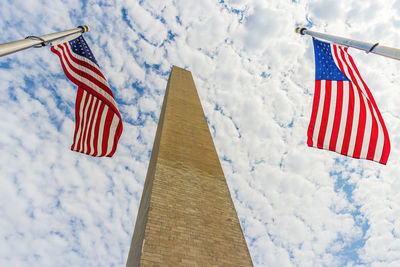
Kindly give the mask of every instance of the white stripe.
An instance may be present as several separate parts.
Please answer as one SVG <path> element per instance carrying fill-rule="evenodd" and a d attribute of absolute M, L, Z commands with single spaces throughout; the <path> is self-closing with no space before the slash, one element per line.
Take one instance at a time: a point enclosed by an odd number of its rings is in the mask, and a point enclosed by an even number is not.
<path fill-rule="evenodd" d="M 84 145 L 86 148 L 86 143 L 84 139 L 84 134 L 87 130 L 87 121 L 88 109 L 93 97 L 93 96 L 89 94 L 88 100 L 85 106 L 83 117 L 83 122 L 82 137 L 80 143 L 80 148 L 79 152 L 83 152 L 84 150 Z"/>
<path fill-rule="evenodd" d="M 340 123 L 338 134 L 338 136 L 336 146 L 336 152 L 341 153 L 344 140 L 345 131 L 347 120 L 349 101 L 349 81 L 343 81 L 343 92 L 342 109 Z"/>
<path fill-rule="evenodd" d="M 366 103 L 366 121 L 365 130 L 362 149 L 361 151 L 360 158 L 365 158 L 367 157 L 369 145 L 371 140 L 372 122 L 372 117 L 376 118 L 378 129 L 378 138 L 375 152 L 373 160 L 379 162 L 382 154 L 384 143 L 384 138 L 383 129 L 378 117 L 375 108 L 370 101 L 372 107 L 372 111 Z M 357 73 L 351 64 L 350 65 L 358 85 L 363 93 L 363 98 L 365 103 L 370 100 L 367 93 L 367 88 L 365 88 L 363 82 L 362 84 L 361 78 Z M 346 54 L 347 56 L 351 56 L 347 53 Z"/>
<path fill-rule="evenodd" d="M 354 153 L 355 146 L 357 135 L 359 121 L 360 111 L 360 101 L 358 91 L 355 84 L 354 86 L 353 84 L 354 102 L 354 107 L 353 120 L 350 139 L 348 151 L 347 155 L 352 157 Z M 346 77 L 351 78 L 348 68 L 346 64 L 346 58 L 342 58 L 341 53 L 338 53 L 339 59 L 341 61 L 343 68 Z M 345 55 L 346 57 L 346 52 Z"/>
<path fill-rule="evenodd" d="M 90 112 L 89 118 L 87 122 L 86 133 L 86 137 L 84 141 L 84 153 L 86 154 L 90 153 L 90 151 L 94 148 L 89 145 L 89 147 L 88 146 L 89 140 L 93 138 L 88 136 L 90 127 L 90 123 L 94 113 L 94 107 L 97 101 L 97 99 L 95 96 L 91 96 L 93 97 L 93 101 Z M 93 133 L 90 134 L 93 135 Z M 88 150 L 89 149 L 89 152 Z"/>
<path fill-rule="evenodd" d="M 70 58 L 69 53 L 63 53 L 67 58 L 70 63 L 76 68 L 90 75 L 108 88 L 110 88 L 108 82 L 102 77 L 97 74 L 88 68 L 85 67 L 81 65 L 77 64 Z M 117 106 L 115 100 L 112 95 L 108 94 L 105 90 L 98 86 L 94 83 L 82 76 L 76 73 L 81 79 L 77 78 L 75 78 L 83 82 L 90 87 L 103 96 L 109 101 L 117 108 Z M 79 56 L 73 52 L 69 44 L 70 43 L 66 43 L 67 47 L 64 48 L 69 50 L 72 56 Z M 93 64 L 94 68 L 95 67 L 101 72 L 98 68 L 97 65 Z M 93 87 L 88 84 L 93 84 L 94 86 Z"/>
<path fill-rule="evenodd" d="M 94 155 L 95 151 L 94 146 L 95 127 L 97 122 L 98 113 L 101 103 L 101 101 L 99 101 L 99 102 L 96 109 L 95 114 L 94 112 L 95 116 L 93 122 L 92 128 L 91 131 L 92 135 L 91 136 L 90 142 L 90 146 L 92 149 L 92 151 L 90 155 Z"/>
<path fill-rule="evenodd" d="M 367 158 L 369 146 L 371 141 L 372 129 L 372 118 L 374 115 L 372 114 L 368 104 L 369 99 L 363 94 L 363 98 L 366 111 L 366 115 L 365 128 L 363 139 L 362 146 L 360 154 L 360 158 L 364 158 L 363 159 Z M 380 125 L 379 120 L 378 119 L 377 124 L 378 122 L 378 130 Z M 373 109 L 372 112 L 374 112 Z"/>
<path fill-rule="evenodd" d="M 119 122 L 119 117 L 114 113 L 113 119 L 111 124 L 110 127 L 109 135 L 108 140 L 108 147 L 106 155 L 108 155 L 112 150 L 114 143 L 114 139 L 115 135 Z"/>
<path fill-rule="evenodd" d="M 354 86 L 358 85 L 359 86 L 362 93 L 361 95 L 364 102 L 364 104 L 366 112 L 366 118 L 364 130 L 364 134 L 362 144 L 360 155 L 360 158 L 364 158 L 365 159 L 367 157 L 369 145 L 371 140 L 372 120 L 372 116 L 371 111 L 369 108 L 368 103 L 369 99 L 366 93 L 366 89 L 365 89 L 363 84 L 355 69 L 353 68 L 352 64 L 349 64 L 349 65 L 356 80 L 356 84 L 353 80 Z M 349 59 L 350 55 L 346 52 L 345 53 L 348 62 L 350 63 Z"/>
<path fill-rule="evenodd" d="M 335 55 L 334 45 L 332 43 L 330 46 L 331 50 L 331 54 L 333 59 L 335 63 L 337 68 L 341 71 L 339 66 L 340 66 L 338 61 Z M 340 55 L 340 50 L 338 46 L 336 44 L 337 50 L 336 48 L 337 52 L 338 58 Z"/>
<path fill-rule="evenodd" d="M 314 148 L 315 147 L 317 147 L 318 142 L 318 138 L 320 130 L 322 118 L 323 108 L 324 110 L 325 91 L 325 85 L 326 81 L 325 80 L 321 80 L 320 83 L 320 97 L 318 107 L 317 115 L 316 117 L 314 130 L 312 139 Z"/>
<path fill-rule="evenodd" d="M 355 79 L 356 80 L 351 80 L 354 81 L 352 82 L 357 84 L 362 92 L 363 95 L 368 99 L 369 99 L 368 95 L 364 87 L 360 77 L 359 77 L 357 73 L 353 67 L 351 63 L 350 58 L 351 57 L 348 52 L 344 51 L 345 56 L 348 63 L 352 71 L 353 75 Z M 348 77 L 351 78 L 351 76 Z"/>
<path fill-rule="evenodd" d="M 108 83 L 103 77 L 99 75 L 95 72 L 90 69 L 83 66 L 74 62 L 71 58 L 68 52 L 66 55 L 71 64 L 76 68 L 80 69 L 92 76 L 107 87 L 109 87 Z M 97 65 L 92 62 L 88 59 L 79 55 L 74 52 L 68 42 L 64 44 L 69 47 L 65 48 L 68 49 L 72 56 L 78 60 L 83 61 L 89 64 L 94 68 L 101 72 Z"/>
<path fill-rule="evenodd" d="M 366 159 L 365 158 L 367 157 L 369 145 L 371 140 L 372 122 L 372 115 L 368 105 L 367 99 L 363 96 L 363 98 L 366 108 L 366 115 L 365 128 L 363 140 L 362 147 L 360 154 L 360 158 Z"/>
<path fill-rule="evenodd" d="M 360 154 L 360 158 L 366 158 L 368 151 L 370 141 L 371 137 L 372 123 L 372 116 L 371 111 L 367 105 L 366 107 L 366 122 L 364 136 L 361 153 Z M 382 154 L 384 139 L 383 130 L 376 113 L 375 109 L 373 108 L 374 115 L 377 119 L 378 129 L 378 137 L 377 144 L 374 157 L 374 161 L 379 161 Z M 368 96 L 361 80 L 357 73 L 352 66 L 349 57 L 349 53 L 345 52 L 346 59 L 351 69 L 356 80 L 352 82 L 357 83 L 360 87 L 364 101 L 369 100 Z M 354 83 L 354 87 L 357 85 Z M 353 91 L 358 91 L 357 89 Z M 350 74 L 349 76 L 351 78 Z"/>
<path fill-rule="evenodd" d="M 357 141 L 357 137 L 359 121 L 360 113 L 360 101 L 359 97 L 358 90 L 355 89 L 355 85 L 353 85 L 354 99 L 354 105 L 353 122 L 352 127 L 350 140 L 349 144 L 348 155 L 352 157 L 354 153 L 356 141 Z"/>
<path fill-rule="evenodd" d="M 374 111 L 374 115 L 377 121 L 378 127 L 378 135 L 375 152 L 374 157 L 374 161 L 375 161 L 379 162 L 382 155 L 383 150 L 384 146 L 384 139 L 385 139 L 382 125 L 381 124 L 377 115 L 375 108 L 372 110 Z"/>
<path fill-rule="evenodd" d="M 79 60 L 83 61 L 87 63 L 93 67 L 97 69 L 101 72 L 99 68 L 99 66 L 89 59 L 85 57 L 79 55 L 79 54 L 74 53 L 68 41 L 64 44 L 68 45 L 70 51 L 73 56 Z M 107 85 L 107 81 L 102 77 L 101 77 L 105 82 Z"/>
<path fill-rule="evenodd" d="M 55 47 L 56 50 L 60 52 L 61 56 L 61 59 L 68 73 L 76 79 L 80 81 L 86 85 L 91 88 L 104 97 L 118 110 L 116 104 L 115 99 L 104 90 L 103 89 L 99 87 L 94 83 L 82 76 L 81 76 L 73 71 L 72 70 L 69 66 L 67 62 L 68 61 L 69 63 L 69 61 L 66 57 L 68 53 L 64 53 L 62 49 L 59 47 Z M 85 71 L 86 68 L 81 67 L 80 70 Z"/>
<path fill-rule="evenodd" d="M 97 156 L 100 156 L 102 153 L 102 145 L 103 139 L 104 127 L 107 114 L 109 109 L 107 105 L 105 105 L 101 118 L 99 127 L 98 142 L 98 149 Z"/>
<path fill-rule="evenodd" d="M 356 72 L 352 66 L 349 56 L 349 54 L 345 51 L 344 50 L 345 59 L 344 59 L 348 64 L 347 71 L 346 75 L 348 73 L 347 77 L 351 78 L 351 79 L 353 83 L 353 89 L 355 93 L 355 98 L 357 92 L 357 102 L 359 105 L 357 116 L 354 116 L 354 118 L 357 122 L 357 128 L 355 129 L 355 133 L 354 146 L 355 148 L 355 144 L 357 137 L 358 128 L 359 120 L 361 112 L 361 105 L 363 105 L 363 104 L 360 100 L 360 93 L 358 89 L 357 91 L 357 84 L 361 90 L 361 96 L 364 100 L 364 106 L 366 102 L 365 96 L 365 92 L 366 93 L 358 76 Z M 368 150 L 368 148 L 370 140 L 370 128 L 369 131 L 369 136 L 367 133 L 368 139 L 365 139 L 365 135 L 367 131 L 367 121 L 369 117 L 368 116 L 370 112 L 368 107 L 365 107 L 366 111 L 366 123 L 364 127 L 364 133 L 360 155 L 360 158 L 366 158 Z M 354 78 L 355 76 L 355 81 L 353 80 L 351 75 L 350 74 L 350 70 L 352 71 Z M 351 138 L 350 143 L 351 145 L 352 140 Z M 349 152 L 350 150 L 350 144 L 349 146 Z M 351 150 L 354 152 L 354 149 Z M 371 123 L 371 121 L 368 122 Z M 352 132 L 353 134 L 353 129 Z"/>
<path fill-rule="evenodd" d="M 360 112 L 360 103 L 359 96 L 357 90 L 354 89 L 355 86 L 353 86 L 354 100 L 354 106 L 353 121 L 352 126 L 350 139 L 349 144 L 347 156 L 348 155 L 352 157 L 354 153 L 355 145 L 357 137 L 358 128 Z"/>
<path fill-rule="evenodd" d="M 323 146 L 323 148 L 329 150 L 329 147 L 332 133 L 336 107 L 337 95 L 337 82 L 332 80 L 331 85 L 331 92 L 330 105 L 326 130 Z"/>
<path fill-rule="evenodd" d="M 335 151 L 339 153 L 341 153 L 344 140 L 344 137 L 346 128 L 349 103 L 349 82 L 347 81 L 343 81 L 343 91 L 342 110 L 340 124 L 337 141 L 336 143 L 336 147 Z M 332 43 L 330 46 L 331 50 L 331 54 L 334 61 L 338 69 L 340 70 L 339 64 L 337 59 L 335 55 L 334 46 Z M 337 45 L 337 53 L 338 57 L 340 55 L 340 51 Z"/>
<path fill-rule="evenodd" d="M 79 121 L 77 133 L 75 137 L 74 146 L 73 150 L 75 150 L 77 149 L 77 145 L 79 140 L 81 131 L 82 129 L 81 125 L 83 118 L 83 111 L 85 104 L 84 105 L 86 98 L 86 94 L 87 94 L 85 90 L 83 90 L 83 93 L 82 98 L 80 104 L 79 116 L 80 120 Z"/>
<path fill-rule="evenodd" d="M 375 109 L 372 105 L 372 113 L 368 106 L 366 106 L 366 120 L 364 136 L 362 148 L 360 155 L 361 158 L 366 158 L 368 152 L 369 144 L 371 139 L 372 123 L 372 116 L 376 119 L 378 129 L 378 133 L 376 147 L 374 156 L 373 160 L 379 162 L 381 157 L 384 145 L 384 137 L 383 128 L 381 124 L 377 115 L 377 111 Z M 356 81 L 363 93 L 363 97 L 364 101 L 369 100 L 368 94 L 367 94 L 360 77 L 358 75 L 353 68 L 351 64 L 349 64 L 353 71 Z M 343 104 L 348 103 L 348 100 L 345 100 L 345 97 L 343 97 Z M 335 56 L 333 57 L 337 66 L 339 66 Z M 351 80 L 351 76 L 346 73 L 347 77 Z M 345 55 L 350 55 L 346 51 L 342 51 L 346 54 Z M 338 47 L 338 56 L 340 56 L 340 51 Z M 345 64 L 343 64 L 343 68 L 347 69 Z M 333 48 L 331 45 L 332 49 L 332 55 L 334 55 Z M 343 118 L 344 109 L 341 117 Z M 349 90 L 344 90 L 344 93 L 348 91 Z M 339 137 L 340 135 L 341 130 L 339 130 Z M 342 128 L 342 120 L 340 129 Z M 348 87 L 348 83 L 344 83 L 347 85 Z M 347 114 L 347 109 L 345 113 Z M 339 139 L 337 143 L 339 144 Z M 364 140 L 368 140 L 367 142 Z M 338 152 L 338 146 L 337 150 Z"/>

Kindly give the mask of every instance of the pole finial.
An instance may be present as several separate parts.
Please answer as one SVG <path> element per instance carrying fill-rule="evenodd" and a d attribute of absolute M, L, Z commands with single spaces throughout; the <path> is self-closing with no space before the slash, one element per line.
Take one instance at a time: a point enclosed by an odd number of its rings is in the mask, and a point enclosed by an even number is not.
<path fill-rule="evenodd" d="M 301 27 L 296 27 L 295 32 L 296 30 L 296 33 L 303 35 L 305 35 L 304 31 L 308 29 L 307 28 Z"/>
<path fill-rule="evenodd" d="M 90 31 L 90 27 L 87 25 L 81 25 L 83 26 L 79 26 L 77 27 L 82 29 L 82 33 Z"/>

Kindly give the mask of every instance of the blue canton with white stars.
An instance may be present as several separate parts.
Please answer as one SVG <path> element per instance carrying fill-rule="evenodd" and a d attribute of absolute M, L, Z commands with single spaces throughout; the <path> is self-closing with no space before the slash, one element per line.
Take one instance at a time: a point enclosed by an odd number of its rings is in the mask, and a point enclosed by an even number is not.
<path fill-rule="evenodd" d="M 89 47 L 84 39 L 82 35 L 80 35 L 80 36 L 70 41 L 69 42 L 73 52 L 77 54 L 90 60 L 98 66 L 98 64 L 94 56 Z"/>
<path fill-rule="evenodd" d="M 326 42 L 320 41 L 314 38 L 313 38 L 315 58 L 316 70 L 316 75 L 315 79 L 318 80 L 344 81 L 350 81 L 337 66 L 334 61 L 331 50 L 330 44 Z"/>

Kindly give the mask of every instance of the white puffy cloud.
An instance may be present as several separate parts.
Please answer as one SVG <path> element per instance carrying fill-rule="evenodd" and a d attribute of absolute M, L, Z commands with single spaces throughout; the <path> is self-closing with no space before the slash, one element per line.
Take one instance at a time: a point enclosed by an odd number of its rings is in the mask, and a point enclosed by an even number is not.
<path fill-rule="evenodd" d="M 0 6 L 0 43 L 69 28 L 88 23 L 92 30 L 85 36 L 112 88 L 124 120 L 124 131 L 115 156 L 111 159 L 91 158 L 69 151 L 73 135 L 75 86 L 65 79 L 57 57 L 45 48 L 27 50 L 0 59 L 0 111 L 2 122 L 0 139 L 0 266 L 77 266 L 124 265 L 128 253 L 166 84 L 171 65 L 185 67 L 192 72 L 237 212 L 255 265 L 261 266 L 359 266 L 398 265 L 400 260 L 399 187 L 400 109 L 398 62 L 355 50 L 351 52 L 383 115 L 390 134 L 392 149 L 387 167 L 368 161 L 348 159 L 335 153 L 308 148 L 305 141 L 312 103 L 314 82 L 313 50 L 310 38 L 294 34 L 294 26 L 312 23 L 314 30 L 400 47 L 400 36 L 396 29 L 400 22 L 398 18 L 399 1 L 381 3 L 349 1 L 254 1 L 250 0 L 210 1 L 70 1 L 1 1 Z"/>

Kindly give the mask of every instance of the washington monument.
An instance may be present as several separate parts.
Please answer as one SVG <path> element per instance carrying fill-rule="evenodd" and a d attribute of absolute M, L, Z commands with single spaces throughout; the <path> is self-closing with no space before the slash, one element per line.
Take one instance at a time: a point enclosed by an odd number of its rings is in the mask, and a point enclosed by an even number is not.
<path fill-rule="evenodd" d="M 191 72 L 174 66 L 171 71 L 166 90 L 147 174 L 127 262 L 127 266 L 253 266 L 251 259 L 219 160 L 213 142 L 192 76 Z"/>

